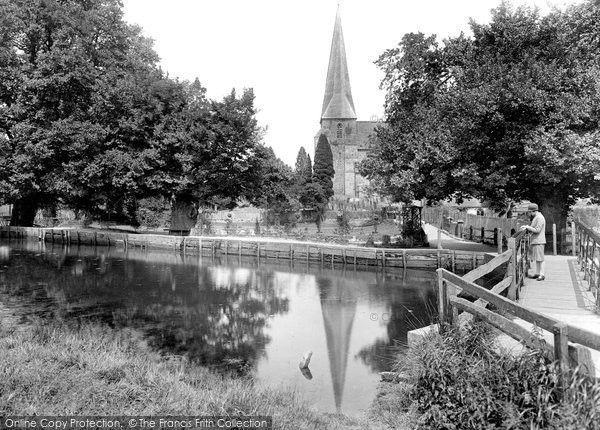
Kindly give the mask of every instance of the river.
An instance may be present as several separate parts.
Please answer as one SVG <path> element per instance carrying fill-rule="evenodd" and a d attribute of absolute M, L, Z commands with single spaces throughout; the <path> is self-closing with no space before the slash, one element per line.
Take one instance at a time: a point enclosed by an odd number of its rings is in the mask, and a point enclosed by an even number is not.
<path fill-rule="evenodd" d="M 318 410 L 356 415 L 367 409 L 375 397 L 380 372 L 391 369 L 394 353 L 404 350 L 408 331 L 429 324 L 435 309 L 435 273 L 417 270 L 369 271 L 356 270 L 353 266 L 330 268 L 304 262 L 270 262 L 251 259 L 201 257 L 173 252 L 101 247 L 63 247 L 31 241 L 4 242 L 0 243 L 0 297 L 5 311 L 60 321 L 83 319 L 139 332 L 150 347 L 162 353 L 181 355 L 196 363 L 211 367 L 216 371 L 250 375 L 259 383 L 275 387 L 292 387 Z M 309 372 L 300 372 L 298 362 L 306 351 L 313 351 Z"/>

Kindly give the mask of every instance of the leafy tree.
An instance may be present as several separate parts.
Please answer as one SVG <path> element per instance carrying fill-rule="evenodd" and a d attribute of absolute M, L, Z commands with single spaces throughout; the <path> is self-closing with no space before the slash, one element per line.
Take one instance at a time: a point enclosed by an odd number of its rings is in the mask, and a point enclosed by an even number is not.
<path fill-rule="evenodd" d="M 138 200 L 151 197 L 164 197 L 178 205 L 219 203 L 228 207 L 234 206 L 237 199 L 244 198 L 260 204 L 265 198 L 265 187 L 276 187 L 264 178 L 280 180 L 264 174 L 270 167 L 270 154 L 260 142 L 262 136 L 255 117 L 253 90 L 246 90 L 239 96 L 233 91 L 221 101 L 208 100 L 199 81 L 181 82 L 168 78 L 157 66 L 158 58 L 149 40 L 142 37 L 140 28 L 124 23 L 121 1 L 117 0 L 94 1 L 54 0 L 27 2 L 0 0 L 0 199 L 14 204 L 12 224 L 31 225 L 39 207 L 61 203 L 106 219 L 134 222 Z"/>
<path fill-rule="evenodd" d="M 318 182 L 313 181 L 308 183 L 301 189 L 300 200 L 305 209 L 315 210 L 316 218 L 315 220 L 319 234 L 321 231 L 321 224 L 324 219 L 325 213 L 329 199 L 326 193 Z"/>
<path fill-rule="evenodd" d="M 146 139 L 155 125 L 151 118 L 161 106 L 147 90 L 150 85 L 166 81 L 156 64 L 158 59 L 148 40 L 142 37 L 140 29 L 126 24 L 123 20 L 122 4 L 117 0 L 95 1 L 60 1 L 18 2 L 14 0 L 0 0 L 0 130 L 0 198 L 14 203 L 12 224 L 31 225 L 38 207 L 62 200 L 73 205 L 96 209 L 110 214 L 115 206 L 131 206 L 132 198 L 143 183 L 144 173 L 153 164 L 154 152 Z"/>
<path fill-rule="evenodd" d="M 294 177 L 295 181 L 300 187 L 312 180 L 312 164 L 310 156 L 306 152 L 305 148 L 301 147 L 298 153 L 296 161 L 294 173 Z"/>
<path fill-rule="evenodd" d="M 334 177 L 333 158 L 331 148 L 327 138 L 324 134 L 320 134 L 315 152 L 315 157 L 313 169 L 313 181 L 319 184 L 322 188 L 325 195 L 328 199 L 333 196 L 333 175 Z"/>
<path fill-rule="evenodd" d="M 385 52 L 377 62 L 386 74 L 382 84 L 386 91 L 386 125 L 378 128 L 371 153 L 360 169 L 380 191 L 404 201 L 422 197 L 438 200 L 453 196 L 459 198 L 474 197 L 487 200 L 497 207 L 506 207 L 508 202 L 528 199 L 539 203 L 550 227 L 553 222 L 562 227 L 569 207 L 578 197 L 600 196 L 600 182 L 596 175 L 600 168 L 600 148 L 597 143 L 600 114 L 600 47 L 598 43 L 600 8 L 590 0 L 561 12 L 556 10 L 542 19 L 535 10 L 524 7 L 515 10 L 506 2 L 492 12 L 492 23 L 484 25 L 471 22 L 473 37 L 463 35 L 445 40 L 441 47 L 433 36 L 406 34 L 398 47 Z"/>

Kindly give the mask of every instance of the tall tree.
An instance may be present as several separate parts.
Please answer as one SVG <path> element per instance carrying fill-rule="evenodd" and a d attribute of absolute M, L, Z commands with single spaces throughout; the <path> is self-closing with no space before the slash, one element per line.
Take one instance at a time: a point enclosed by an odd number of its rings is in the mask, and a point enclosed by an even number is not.
<path fill-rule="evenodd" d="M 424 197 L 430 199 L 475 197 L 489 201 L 499 207 L 505 207 L 507 202 L 527 199 L 538 202 L 548 221 L 562 227 L 569 206 L 579 197 L 600 196 L 600 183 L 597 174 L 600 168 L 600 148 L 597 143 L 600 119 L 600 45 L 597 38 L 600 19 L 600 7 L 590 0 L 561 12 L 556 10 L 542 19 L 535 10 L 524 7 L 515 10 L 506 2 L 493 11 L 491 23 L 483 25 L 472 22 L 473 38 L 462 35 L 444 41 L 443 46 L 438 45 L 434 36 L 407 33 L 398 47 L 385 52 L 377 62 L 385 73 L 387 125 L 378 129 L 371 153 L 360 170 L 383 192 L 401 200 Z"/>
<path fill-rule="evenodd" d="M 269 154 L 261 142 L 262 135 L 255 118 L 254 95 L 250 88 L 239 95 L 233 91 L 221 101 L 208 100 L 199 81 L 181 82 L 168 78 L 157 65 L 158 59 L 150 41 L 141 36 L 141 29 L 124 23 L 121 0 L 52 0 L 25 2 L 14 0 L 0 0 L 0 200 L 14 203 L 12 224 L 31 225 L 37 208 L 59 202 L 102 218 L 133 222 L 138 198 L 161 195 L 181 204 L 209 204 L 218 202 L 231 208 L 240 197 L 260 203 L 265 180 L 261 174 L 268 165 Z"/>
<path fill-rule="evenodd" d="M 294 176 L 296 182 L 300 187 L 312 180 L 312 165 L 310 157 L 307 153 L 304 147 L 301 147 L 297 155 L 296 161 L 295 165 Z"/>
<path fill-rule="evenodd" d="M 315 152 L 315 158 L 313 168 L 313 181 L 320 185 L 327 199 L 328 199 L 334 195 L 333 187 L 333 175 L 334 177 L 333 158 L 331 148 L 327 138 L 324 134 L 320 134 Z"/>
<path fill-rule="evenodd" d="M 117 0 L 96 1 L 54 0 L 27 2 L 0 0 L 0 130 L 0 198 L 14 203 L 12 224 L 31 225 L 38 207 L 64 198 L 90 206 L 88 189 L 97 187 L 98 207 L 110 212 L 109 206 L 123 204 L 139 185 L 142 176 L 153 155 L 139 131 L 148 124 L 146 102 L 140 108 L 140 115 L 133 115 L 131 110 L 146 100 L 148 83 L 162 80 L 163 76 L 156 66 L 158 58 L 139 28 L 127 25 L 123 20 L 122 4 Z M 129 145 L 140 145 L 134 153 L 125 149 Z M 111 196 L 105 195 L 107 181 L 111 183 Z"/>

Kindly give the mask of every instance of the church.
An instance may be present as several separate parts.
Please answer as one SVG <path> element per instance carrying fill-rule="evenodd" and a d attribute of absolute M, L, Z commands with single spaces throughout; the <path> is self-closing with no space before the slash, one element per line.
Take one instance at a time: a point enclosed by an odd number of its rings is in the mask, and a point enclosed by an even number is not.
<path fill-rule="evenodd" d="M 340 10 L 338 5 L 335 21 L 329 60 L 320 123 L 320 129 L 314 140 L 315 148 L 321 134 L 325 134 L 331 147 L 335 174 L 333 179 L 334 199 L 343 200 L 365 197 L 365 187 L 369 182 L 358 174 L 357 167 L 358 163 L 365 159 L 369 146 L 369 139 L 378 123 L 377 121 L 358 121 L 352 96 L 341 22 Z"/>

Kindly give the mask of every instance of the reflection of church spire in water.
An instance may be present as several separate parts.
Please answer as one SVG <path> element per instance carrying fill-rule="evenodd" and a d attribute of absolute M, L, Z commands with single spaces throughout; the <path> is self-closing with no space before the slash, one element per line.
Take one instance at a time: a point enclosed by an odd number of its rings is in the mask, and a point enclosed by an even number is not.
<path fill-rule="evenodd" d="M 356 298 L 354 289 L 344 284 L 343 280 L 339 280 L 333 286 L 330 279 L 322 279 L 317 281 L 319 285 L 321 306 L 325 329 L 326 337 L 336 410 L 340 413 L 345 382 L 346 369 L 353 322 L 356 310 Z"/>

